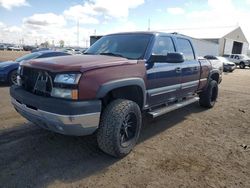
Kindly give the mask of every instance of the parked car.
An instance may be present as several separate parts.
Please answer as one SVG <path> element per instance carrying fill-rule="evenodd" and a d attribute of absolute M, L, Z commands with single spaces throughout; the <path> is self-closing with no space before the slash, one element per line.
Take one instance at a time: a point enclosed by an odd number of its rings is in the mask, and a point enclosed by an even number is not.
<path fill-rule="evenodd" d="M 39 51 L 41 52 L 36 52 L 28 54 L 16 59 L 15 61 L 11 61 L 1 62 L 0 65 L 0 82 L 9 83 L 10 85 L 15 84 L 17 84 L 17 70 L 21 62 L 29 60 L 52 57 L 58 56 L 62 56 L 71 55 L 69 54 L 64 52 L 50 51 Z"/>
<path fill-rule="evenodd" d="M 74 54 L 82 54 L 88 49 L 86 48 L 77 48 L 73 49 L 75 50 Z"/>
<path fill-rule="evenodd" d="M 226 72 L 233 72 L 236 68 L 236 64 L 232 62 L 230 62 L 227 58 L 219 56 L 215 57 L 223 63 L 223 71 Z"/>
<path fill-rule="evenodd" d="M 75 47 L 70 47 L 61 49 L 63 51 L 69 53 L 73 55 L 77 55 L 82 54 L 86 51 L 87 48 L 83 48 L 77 47 L 73 48 Z"/>
<path fill-rule="evenodd" d="M 11 45 L 7 47 L 7 50 L 12 51 L 22 51 L 23 49 L 23 47 L 18 45 Z"/>
<path fill-rule="evenodd" d="M 52 49 L 48 48 L 34 48 L 36 49 L 32 49 L 31 52 L 34 53 L 32 52 L 37 52 L 50 50 Z"/>
<path fill-rule="evenodd" d="M 23 45 L 23 50 L 26 51 L 31 51 L 37 48 L 35 46 L 25 45 L 24 47 Z"/>
<path fill-rule="evenodd" d="M 223 63 L 215 56 L 211 55 L 207 55 L 203 57 L 207 59 L 208 59 L 212 65 L 213 69 L 215 69 L 219 70 L 220 76 L 221 77 L 222 77 L 223 69 Z"/>
<path fill-rule="evenodd" d="M 122 157 L 128 154 L 135 145 L 139 137 L 142 121 L 142 112 L 148 113 L 153 118 L 198 101 L 201 106 L 209 108 L 213 107 L 216 101 L 218 93 L 218 85 L 220 81 L 219 70 L 213 69 L 209 60 L 203 59 L 198 60 L 191 41 L 183 35 L 154 32 L 132 32 L 130 33 L 118 33 L 105 36 L 97 41 L 82 55 L 62 57 L 51 59 L 45 59 L 26 61 L 20 66 L 18 78 L 18 85 L 13 85 L 10 90 L 12 103 L 17 111 L 30 121 L 46 129 L 63 134 L 77 136 L 88 135 L 96 132 L 97 142 L 100 148 L 106 153 L 116 157 Z"/>
<path fill-rule="evenodd" d="M 233 54 L 229 56 L 228 60 L 235 63 L 237 66 L 238 64 L 240 68 L 243 69 L 247 66 L 250 67 L 250 59 L 247 55 L 241 54 Z"/>
<path fill-rule="evenodd" d="M 6 50 L 6 46 L 4 44 L 0 44 L 0 50 Z"/>
<path fill-rule="evenodd" d="M 75 49 L 73 48 L 66 48 L 62 49 L 62 51 L 72 54 L 76 53 L 75 52 Z"/>

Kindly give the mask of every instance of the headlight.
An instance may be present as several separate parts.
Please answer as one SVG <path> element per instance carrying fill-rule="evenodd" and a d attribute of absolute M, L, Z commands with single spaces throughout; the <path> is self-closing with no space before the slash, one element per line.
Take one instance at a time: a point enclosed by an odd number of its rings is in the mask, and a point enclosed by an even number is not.
<path fill-rule="evenodd" d="M 57 88 L 53 88 L 51 94 L 51 96 L 61 98 L 63 98 L 77 100 L 78 98 L 78 90 L 76 89 L 67 89 Z"/>
<path fill-rule="evenodd" d="M 22 68 L 23 67 L 19 66 L 17 72 L 18 75 L 21 75 L 22 73 Z"/>
<path fill-rule="evenodd" d="M 70 84 L 78 84 L 78 82 L 80 78 L 81 74 L 60 74 L 56 75 L 56 76 L 54 80 L 55 83 Z"/>

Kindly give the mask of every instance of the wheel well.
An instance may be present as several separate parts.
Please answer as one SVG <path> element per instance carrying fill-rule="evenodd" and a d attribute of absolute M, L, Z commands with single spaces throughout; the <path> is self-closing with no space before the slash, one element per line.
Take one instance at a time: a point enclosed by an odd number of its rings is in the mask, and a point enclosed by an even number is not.
<path fill-rule="evenodd" d="M 123 87 L 117 88 L 110 91 L 102 98 L 102 102 L 104 106 L 108 105 L 110 102 L 116 99 L 125 99 L 133 101 L 138 104 L 141 109 L 143 108 L 144 98 L 142 89 L 138 86 L 125 86 Z"/>
<path fill-rule="evenodd" d="M 12 72 L 19 70 L 16 68 L 17 69 L 13 69 L 8 72 L 8 78 L 10 76 Z"/>
<path fill-rule="evenodd" d="M 8 83 L 10 78 L 10 77 L 13 72 L 18 70 L 19 69 L 14 69 L 10 71 L 9 70 L 7 77 Z"/>
<path fill-rule="evenodd" d="M 213 73 L 215 74 L 212 74 L 210 78 L 213 80 L 215 80 L 218 84 L 219 80 L 219 74 L 217 73 Z"/>

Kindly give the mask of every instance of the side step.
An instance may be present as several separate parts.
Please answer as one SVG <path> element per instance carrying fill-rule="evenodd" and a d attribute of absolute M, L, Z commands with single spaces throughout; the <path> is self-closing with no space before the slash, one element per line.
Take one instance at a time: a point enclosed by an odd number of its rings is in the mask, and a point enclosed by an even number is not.
<path fill-rule="evenodd" d="M 153 110 L 153 111 L 148 112 L 149 115 L 154 118 L 162 115 L 175 110 L 183 107 L 198 101 L 199 99 L 199 97 L 192 97 L 194 98 L 187 99 L 182 101 L 175 104 L 170 105 L 168 106 Z"/>

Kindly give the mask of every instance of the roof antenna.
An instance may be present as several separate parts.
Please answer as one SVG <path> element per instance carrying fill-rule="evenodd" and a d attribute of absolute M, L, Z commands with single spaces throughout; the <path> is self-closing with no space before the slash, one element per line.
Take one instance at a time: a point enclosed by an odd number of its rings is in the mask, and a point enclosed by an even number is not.
<path fill-rule="evenodd" d="M 150 31 L 150 17 L 148 20 L 148 31 Z"/>

